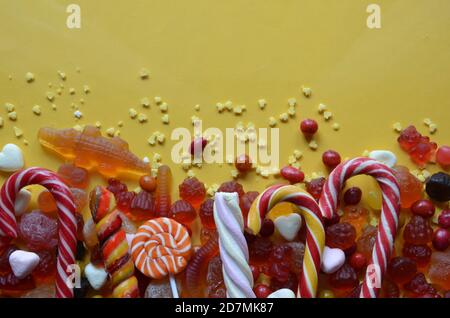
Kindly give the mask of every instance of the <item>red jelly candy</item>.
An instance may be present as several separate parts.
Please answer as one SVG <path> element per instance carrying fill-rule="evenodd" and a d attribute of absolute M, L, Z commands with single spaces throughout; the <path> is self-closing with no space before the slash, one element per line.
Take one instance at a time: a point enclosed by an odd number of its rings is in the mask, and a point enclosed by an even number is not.
<path fill-rule="evenodd" d="M 145 175 L 140 177 L 139 182 L 141 188 L 146 191 L 151 192 L 155 191 L 157 183 L 155 178 L 149 175 Z"/>
<path fill-rule="evenodd" d="M 244 218 L 244 222 L 246 220 L 250 209 L 253 202 L 258 196 L 259 194 L 259 192 L 253 191 L 249 191 L 240 197 L 240 207 Z"/>
<path fill-rule="evenodd" d="M 436 154 L 436 162 L 442 166 L 444 168 L 448 168 L 450 165 L 450 147 L 448 146 L 441 146 L 438 150 Z"/>
<path fill-rule="evenodd" d="M 402 250 L 403 255 L 412 259 L 416 262 L 418 266 L 422 267 L 428 264 L 429 263 L 431 258 L 432 252 L 431 248 L 427 245 L 419 245 L 405 244 L 405 245 Z"/>
<path fill-rule="evenodd" d="M 407 152 L 408 152 L 423 139 L 422 135 L 417 131 L 415 127 L 411 125 L 404 129 L 401 133 L 397 140 L 401 148 Z"/>
<path fill-rule="evenodd" d="M 14 274 L 14 273 L 11 272 L 4 275 L 0 275 L 0 289 L 6 289 L 4 290 L 14 291 L 29 290 L 35 288 L 35 284 L 33 279 L 31 275 L 29 275 L 22 279 L 17 278 Z"/>
<path fill-rule="evenodd" d="M 235 192 L 238 193 L 239 197 L 242 197 L 244 194 L 245 193 L 242 185 L 235 181 L 228 181 L 230 182 L 225 182 L 221 184 L 218 190 L 218 192 L 226 192 L 231 193 Z"/>
<path fill-rule="evenodd" d="M 358 277 L 356 272 L 350 265 L 346 263 L 339 269 L 334 273 L 330 275 L 329 281 L 331 285 L 335 288 L 340 289 L 348 289 L 355 288 L 359 283 Z"/>
<path fill-rule="evenodd" d="M 131 208 L 131 203 L 136 195 L 136 193 L 134 192 L 121 192 L 117 194 L 116 199 L 117 208 L 121 211 L 127 213 L 129 213 Z"/>
<path fill-rule="evenodd" d="M 235 165 L 236 169 L 240 172 L 245 173 L 251 170 L 252 168 L 252 164 L 251 160 L 249 156 L 245 154 L 243 154 L 241 155 L 236 157 L 235 161 Z"/>
<path fill-rule="evenodd" d="M 422 167 L 426 165 L 433 157 L 437 148 L 437 144 L 430 142 L 420 142 L 412 148 L 409 153 L 411 158 L 413 162 Z"/>
<path fill-rule="evenodd" d="M 411 281 L 404 285 L 405 289 L 419 295 L 431 294 L 435 294 L 437 292 L 436 291 L 433 286 L 430 285 L 426 279 L 423 273 L 417 273 L 412 279 Z"/>
<path fill-rule="evenodd" d="M 291 183 L 299 183 L 304 181 L 305 176 L 303 172 L 296 168 L 291 166 L 286 166 L 281 169 L 280 173 L 283 178 L 287 180 Z"/>
<path fill-rule="evenodd" d="M 198 137 L 191 141 L 190 150 L 191 155 L 196 157 L 197 158 L 201 158 L 202 152 L 205 148 L 208 142 L 205 138 L 202 137 Z"/>
<path fill-rule="evenodd" d="M 445 228 L 450 228 L 450 209 L 446 209 L 442 211 L 438 218 L 438 223 L 440 227 Z"/>
<path fill-rule="evenodd" d="M 385 278 L 383 281 L 382 286 L 382 292 L 381 296 L 384 298 L 399 298 L 400 296 L 400 290 L 398 286 L 393 282 L 390 280 Z"/>
<path fill-rule="evenodd" d="M 414 176 L 409 172 L 408 168 L 401 166 L 396 166 L 393 172 L 398 182 L 400 189 L 400 194 L 401 204 L 402 208 L 409 208 L 413 203 L 422 198 L 423 190 L 423 186 L 421 182 Z"/>
<path fill-rule="evenodd" d="M 0 256 L 0 274 L 4 273 L 11 272 L 11 269 L 9 261 L 9 257 L 13 252 L 17 250 L 16 246 L 10 245 L 6 247 L 5 248 L 1 253 Z"/>
<path fill-rule="evenodd" d="M 63 179 L 63 181 L 71 187 L 83 189 L 87 188 L 89 184 L 89 174 L 87 170 L 83 168 L 75 166 L 71 164 L 64 164 L 59 167 L 57 174 Z"/>
<path fill-rule="evenodd" d="M 220 256 L 215 256 L 209 263 L 206 278 L 206 290 L 208 298 L 226 298 L 226 289 L 224 283 L 222 271 L 222 264 Z"/>
<path fill-rule="evenodd" d="M 267 260 L 267 259 L 271 253 L 273 245 L 273 244 L 268 238 L 260 237 L 256 237 L 251 243 L 250 241 L 249 248 L 250 258 L 261 261 Z"/>
<path fill-rule="evenodd" d="M 34 269 L 33 273 L 32 273 L 35 278 L 42 280 L 46 278 L 51 277 L 53 276 L 56 270 L 56 254 L 52 251 L 40 251 L 36 253 L 39 255 L 40 260 L 38 266 Z"/>
<path fill-rule="evenodd" d="M 423 200 L 419 200 L 414 203 L 413 204 L 410 209 L 413 214 L 421 216 L 425 218 L 429 218 L 433 216 L 435 212 L 435 208 L 433 203 L 429 200 L 427 200 L 421 199 Z"/>
<path fill-rule="evenodd" d="M 280 281 L 276 278 L 272 278 L 271 280 L 271 284 L 270 286 L 272 290 L 277 290 L 285 288 L 289 289 L 296 293 L 298 288 L 298 276 L 292 272 L 288 273 L 288 278 L 284 281 Z"/>
<path fill-rule="evenodd" d="M 200 205 L 199 212 L 200 219 L 203 227 L 207 229 L 215 229 L 216 227 L 214 219 L 213 211 L 214 205 L 214 200 L 210 198 L 206 200 Z"/>
<path fill-rule="evenodd" d="M 431 242 L 433 235 L 433 230 L 430 225 L 428 221 L 420 216 L 414 215 L 406 225 L 403 233 L 403 237 L 406 243 L 418 245 L 425 244 Z"/>
<path fill-rule="evenodd" d="M 365 256 L 367 260 L 370 260 L 372 255 L 373 248 L 376 240 L 377 234 L 377 228 L 373 226 L 369 226 L 365 227 L 360 237 L 358 238 L 357 243 L 357 251 L 361 253 Z"/>
<path fill-rule="evenodd" d="M 117 198 L 118 194 L 123 192 L 127 192 L 128 190 L 127 185 L 114 178 L 110 178 L 109 180 L 108 178 L 108 183 L 107 190 L 113 193 L 116 198 Z"/>
<path fill-rule="evenodd" d="M 310 182 L 306 182 L 306 190 L 317 200 L 319 200 L 320 197 L 323 189 L 323 187 L 326 181 L 326 179 L 322 177 L 311 180 Z"/>
<path fill-rule="evenodd" d="M 172 204 L 170 211 L 170 217 L 174 218 L 177 222 L 184 224 L 189 224 L 193 222 L 195 220 L 196 216 L 196 212 L 195 210 L 189 202 L 182 200 L 178 200 Z"/>
<path fill-rule="evenodd" d="M 194 206 L 198 206 L 204 199 L 206 194 L 206 190 L 204 184 L 194 177 L 186 178 L 179 186 L 179 193 L 181 198 Z"/>
<path fill-rule="evenodd" d="M 154 217 L 154 209 L 153 200 L 151 194 L 145 191 L 141 191 L 135 195 L 131 202 L 130 207 L 131 212 L 130 217 L 133 220 L 137 221 L 150 219 L 150 218 Z"/>
<path fill-rule="evenodd" d="M 24 240 L 29 248 L 35 250 L 49 250 L 54 249 L 58 243 L 57 233 L 58 235 L 58 224 L 56 220 L 49 217 L 39 211 L 36 210 L 22 216 L 19 223 L 19 232 L 20 238 Z"/>
<path fill-rule="evenodd" d="M 272 291 L 267 285 L 263 284 L 257 284 L 253 289 L 255 294 L 257 298 L 267 298 L 272 292 Z"/>
<path fill-rule="evenodd" d="M 403 284 L 410 281 L 413 278 L 417 271 L 417 267 L 415 261 L 409 258 L 405 257 L 395 257 L 390 260 L 387 270 L 387 272 L 390 277 L 392 281 L 398 284 Z"/>
<path fill-rule="evenodd" d="M 326 230 L 326 242 L 328 247 L 335 248 L 339 248 L 343 250 L 351 247 L 355 243 L 356 235 L 356 230 L 351 224 L 347 223 L 339 223 L 329 226 Z"/>
<path fill-rule="evenodd" d="M 200 238 L 201 244 L 206 244 L 210 239 L 216 235 L 217 235 L 217 231 L 214 229 L 212 229 L 202 228 L 200 232 Z"/>

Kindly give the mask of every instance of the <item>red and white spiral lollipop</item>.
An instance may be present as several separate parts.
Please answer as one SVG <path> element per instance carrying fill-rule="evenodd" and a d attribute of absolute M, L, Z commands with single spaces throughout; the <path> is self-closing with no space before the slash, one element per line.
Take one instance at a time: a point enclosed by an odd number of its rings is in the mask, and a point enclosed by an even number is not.
<path fill-rule="evenodd" d="M 69 276 L 67 271 L 75 262 L 76 242 L 76 230 L 77 228 L 75 214 L 76 209 L 70 189 L 65 185 L 55 173 L 45 169 L 33 167 L 18 172 L 12 175 L 6 180 L 1 189 L 0 196 L 0 235 L 14 240 L 17 236 L 17 224 L 14 213 L 14 205 L 17 193 L 24 187 L 29 185 L 38 184 L 46 188 L 53 196 L 56 202 L 58 212 L 59 224 L 58 234 L 59 238 L 57 263 L 56 286 L 56 297 L 61 298 L 69 298 L 73 297 L 73 291 L 69 284 Z"/>
<path fill-rule="evenodd" d="M 393 247 L 398 224 L 398 219 L 400 207 L 400 193 L 397 181 L 391 169 L 385 165 L 377 161 L 367 158 L 360 157 L 350 160 L 337 166 L 331 173 L 324 186 L 322 194 L 319 203 L 320 207 L 325 218 L 331 218 L 338 208 L 338 197 L 346 181 L 350 178 L 357 175 L 370 175 L 376 179 L 381 189 L 382 195 L 382 206 L 378 232 L 371 259 L 368 264 L 368 269 L 361 290 L 360 298 L 376 298 L 380 287 L 382 277 L 386 270 L 387 266 Z"/>

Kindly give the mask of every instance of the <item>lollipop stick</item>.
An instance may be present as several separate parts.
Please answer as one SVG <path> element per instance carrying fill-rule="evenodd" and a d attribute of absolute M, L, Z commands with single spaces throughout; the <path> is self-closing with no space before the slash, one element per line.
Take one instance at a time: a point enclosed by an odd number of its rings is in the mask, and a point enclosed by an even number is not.
<path fill-rule="evenodd" d="M 173 298 L 179 298 L 178 289 L 177 290 L 177 285 L 175 277 L 171 274 L 169 276 L 169 280 L 172 292 Z"/>

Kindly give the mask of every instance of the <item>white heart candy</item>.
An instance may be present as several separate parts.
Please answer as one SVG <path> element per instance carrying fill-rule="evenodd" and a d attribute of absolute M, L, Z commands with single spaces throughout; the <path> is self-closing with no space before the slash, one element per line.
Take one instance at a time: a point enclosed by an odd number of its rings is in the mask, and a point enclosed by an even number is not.
<path fill-rule="evenodd" d="M 290 241 L 294 240 L 300 228 L 301 228 L 302 220 L 300 215 L 296 213 L 291 213 L 290 215 L 286 216 L 280 216 L 275 219 L 274 224 L 279 233 L 287 240 Z"/>
<path fill-rule="evenodd" d="M 270 294 L 267 298 L 296 298 L 296 297 L 294 293 L 291 289 L 285 288 L 281 289 L 280 289 Z"/>
<path fill-rule="evenodd" d="M 21 279 L 25 277 L 31 273 L 36 267 L 39 263 L 40 259 L 36 253 L 19 250 L 15 250 L 9 257 L 9 262 L 12 270 L 14 274 L 17 278 Z"/>
<path fill-rule="evenodd" d="M 6 144 L 0 153 L 0 170 L 6 172 L 13 172 L 19 170 L 24 167 L 24 161 L 21 148 L 14 144 Z"/>
<path fill-rule="evenodd" d="M 390 151 L 384 150 L 374 150 L 369 153 L 369 158 L 376 160 L 386 165 L 391 168 L 396 165 L 397 159 L 395 155 L 395 154 Z"/>
<path fill-rule="evenodd" d="M 345 254 L 341 249 L 337 248 L 330 248 L 326 246 L 325 246 L 323 251 L 321 268 L 324 273 L 329 274 L 336 272 L 344 263 L 345 261 Z"/>
<path fill-rule="evenodd" d="M 89 263 L 85 268 L 84 272 L 87 279 L 92 287 L 96 290 L 98 290 L 102 288 L 102 286 L 106 283 L 108 275 L 104 268 L 102 267 L 97 267 L 95 266 L 91 263 Z"/>
<path fill-rule="evenodd" d="M 25 189 L 21 189 L 17 195 L 14 207 L 16 216 L 19 216 L 26 212 L 28 206 L 31 199 L 31 192 Z"/>

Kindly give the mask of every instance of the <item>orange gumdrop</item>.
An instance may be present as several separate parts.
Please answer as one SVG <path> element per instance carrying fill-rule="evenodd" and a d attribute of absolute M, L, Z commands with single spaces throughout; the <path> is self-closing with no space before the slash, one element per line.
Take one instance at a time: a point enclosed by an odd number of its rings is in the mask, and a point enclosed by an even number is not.
<path fill-rule="evenodd" d="M 344 208 L 344 213 L 342 217 L 340 222 L 344 223 L 345 222 L 349 223 L 355 227 L 356 231 L 356 235 L 358 238 L 361 234 L 363 229 L 367 224 L 369 220 L 368 219 L 369 213 L 367 209 L 358 205 L 349 205 Z"/>
<path fill-rule="evenodd" d="M 52 213 L 57 211 L 57 208 L 56 203 L 53 196 L 48 190 L 44 190 L 39 194 L 38 199 L 38 206 L 41 211 L 45 213 Z"/>
<path fill-rule="evenodd" d="M 422 198 L 423 190 L 423 186 L 421 182 L 413 175 L 409 171 L 407 167 L 401 166 L 396 166 L 393 171 L 396 178 L 399 184 L 400 190 L 401 208 L 410 208 L 413 203 Z"/>

